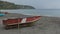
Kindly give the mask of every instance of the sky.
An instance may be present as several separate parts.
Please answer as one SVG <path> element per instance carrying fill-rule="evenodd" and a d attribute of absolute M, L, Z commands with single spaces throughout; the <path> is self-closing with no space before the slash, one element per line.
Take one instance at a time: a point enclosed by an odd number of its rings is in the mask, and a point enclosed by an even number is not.
<path fill-rule="evenodd" d="M 60 0 L 2 0 L 5 1 L 12 2 L 13 3 L 21 5 L 29 5 L 35 7 L 37 9 L 60 9 Z"/>

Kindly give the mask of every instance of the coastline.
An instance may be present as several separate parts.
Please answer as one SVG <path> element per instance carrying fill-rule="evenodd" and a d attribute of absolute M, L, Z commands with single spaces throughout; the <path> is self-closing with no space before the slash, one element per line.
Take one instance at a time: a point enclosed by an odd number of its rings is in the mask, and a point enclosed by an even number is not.
<path fill-rule="evenodd" d="M 12 34 L 13 33 L 14 34 L 21 33 L 22 34 L 26 34 L 24 33 L 28 34 L 26 33 L 35 34 L 41 34 L 39 33 L 44 34 L 55 34 L 57 33 L 55 32 L 60 33 L 59 30 L 60 32 L 60 18 L 55 17 L 51 17 L 43 16 L 42 17 L 39 21 L 35 22 L 34 26 L 30 27 L 22 28 L 18 29 L 14 29 L 6 30 L 2 27 L 4 26 L 2 23 L 3 18 L 6 18 L 4 17 L 0 17 L 0 33 L 2 34 L 9 34 L 7 33 Z M 16 15 L 14 16 L 18 15 L 16 13 L 14 14 L 10 13 L 11 14 L 7 14 L 11 16 L 12 15 Z M 17 16 L 21 15 L 23 14 L 20 14 Z M 7 17 L 8 17 L 8 16 L 7 15 Z M 52 32 L 51 33 L 51 31 L 52 31 Z M 3 32 L 4 32 L 5 33 L 3 33 Z"/>

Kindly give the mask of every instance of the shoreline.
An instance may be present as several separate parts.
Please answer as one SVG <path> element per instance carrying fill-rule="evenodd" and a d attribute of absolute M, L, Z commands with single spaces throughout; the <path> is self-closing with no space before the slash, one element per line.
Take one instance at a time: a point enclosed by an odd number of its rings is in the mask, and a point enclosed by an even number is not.
<path fill-rule="evenodd" d="M 21 33 L 21 34 L 27 34 L 27 33 L 30 33 L 30 34 L 40 34 L 41 33 L 41 34 L 55 34 L 57 30 L 57 33 L 59 33 L 60 34 L 60 18 L 57 18 L 57 17 L 47 17 L 47 16 L 42 16 L 40 20 L 38 20 L 37 22 L 35 22 L 34 26 L 31 27 L 19 28 L 19 29 L 10 29 L 10 30 L 6 30 L 3 28 L 4 25 L 3 25 L 3 22 L 2 22 L 3 18 L 5 18 L 6 16 L 5 17 L 0 17 L 0 32 L 1 34 L 12 34 L 13 33 L 13 34 Z M 12 16 L 12 14 L 8 14 L 9 15 Z M 13 14 L 13 15 L 17 15 L 17 14 Z M 18 16 L 22 14 L 18 14 Z M 7 16 L 8 17 L 8 16 Z M 52 32 L 51 32 L 52 31 Z"/>

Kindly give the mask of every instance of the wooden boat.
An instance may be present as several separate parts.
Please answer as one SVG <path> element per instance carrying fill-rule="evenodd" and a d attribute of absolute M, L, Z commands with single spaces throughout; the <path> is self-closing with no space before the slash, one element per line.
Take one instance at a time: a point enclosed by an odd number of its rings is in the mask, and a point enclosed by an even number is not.
<path fill-rule="evenodd" d="M 34 16 L 32 17 L 20 18 L 11 19 L 3 20 L 3 22 L 5 29 L 16 28 L 23 26 L 32 26 L 32 23 L 40 19 L 42 17 L 40 16 Z"/>

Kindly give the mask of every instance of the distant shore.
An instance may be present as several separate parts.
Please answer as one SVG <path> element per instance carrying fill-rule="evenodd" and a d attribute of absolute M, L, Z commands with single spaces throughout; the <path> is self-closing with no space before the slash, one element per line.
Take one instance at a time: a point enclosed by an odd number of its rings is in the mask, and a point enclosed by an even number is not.
<path fill-rule="evenodd" d="M 34 7 L 27 5 L 17 5 L 17 4 L 5 1 L 0 1 L 0 9 L 36 9 Z"/>

